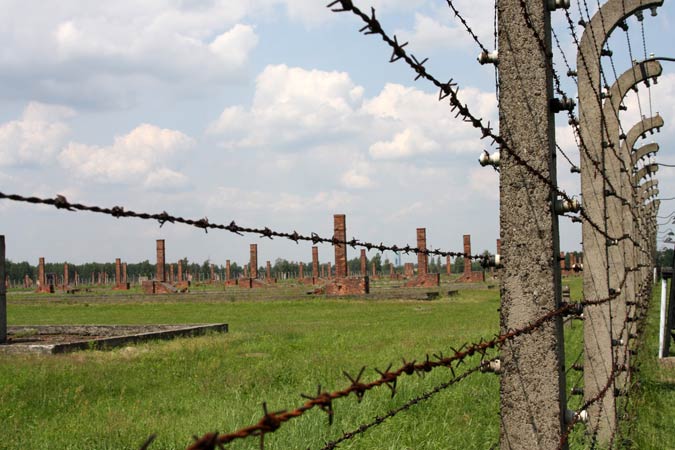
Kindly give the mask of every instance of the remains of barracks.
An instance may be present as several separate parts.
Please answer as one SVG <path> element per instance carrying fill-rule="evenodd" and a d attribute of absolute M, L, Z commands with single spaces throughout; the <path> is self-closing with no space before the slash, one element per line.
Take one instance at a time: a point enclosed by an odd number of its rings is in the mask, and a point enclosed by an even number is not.
<path fill-rule="evenodd" d="M 368 294 L 370 289 L 368 276 L 348 277 L 347 266 L 346 237 L 346 218 L 344 214 L 336 214 L 334 217 L 334 233 L 333 238 L 341 243 L 334 244 L 335 254 L 335 278 L 329 283 L 321 291 L 328 295 L 357 295 Z"/>
<path fill-rule="evenodd" d="M 427 288 L 440 286 L 440 274 L 438 273 L 432 274 L 428 273 L 428 257 L 426 243 L 426 228 L 417 228 L 416 232 L 417 244 L 417 248 L 421 250 L 417 252 L 418 262 L 418 275 L 404 285 L 407 287 L 422 287 Z"/>
<path fill-rule="evenodd" d="M 471 265 L 472 267 L 472 262 L 471 258 L 466 256 L 471 256 L 471 235 L 463 235 L 463 244 L 464 246 L 463 250 L 465 255 L 464 260 L 464 270 L 462 276 L 456 281 L 463 282 L 485 282 L 485 276 L 484 271 L 473 271 Z"/>

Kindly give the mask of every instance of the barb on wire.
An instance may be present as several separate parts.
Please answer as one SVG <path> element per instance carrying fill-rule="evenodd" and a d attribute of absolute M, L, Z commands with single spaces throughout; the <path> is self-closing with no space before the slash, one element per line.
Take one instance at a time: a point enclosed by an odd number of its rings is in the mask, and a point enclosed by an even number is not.
<path fill-rule="evenodd" d="M 461 374 L 462 375 L 454 376 L 449 380 L 420 395 L 409 400 L 402 405 L 391 410 L 382 416 L 378 416 L 370 422 L 361 425 L 354 430 L 344 433 L 338 438 L 332 441 L 327 442 L 320 450 L 332 450 L 338 447 L 342 443 L 364 433 L 368 430 L 383 423 L 387 420 L 395 416 L 399 413 L 408 409 L 432 397 L 436 394 L 465 379 L 474 373 L 479 372 L 488 361 L 484 362 Z"/>
<path fill-rule="evenodd" d="M 480 131 L 482 135 L 481 139 L 491 138 L 493 144 L 497 144 L 501 150 L 510 155 L 516 163 L 524 168 L 543 183 L 552 191 L 564 199 L 571 202 L 573 200 L 568 194 L 553 183 L 549 178 L 533 167 L 518 154 L 506 141 L 503 137 L 495 133 L 489 122 L 485 125 L 481 118 L 474 115 L 466 104 L 461 103 L 456 84 L 451 79 L 447 82 L 442 82 L 427 72 L 426 68 L 414 58 L 406 52 L 404 48 L 405 44 L 399 44 L 397 39 L 389 37 L 385 32 L 376 17 L 375 9 L 371 7 L 371 15 L 365 14 L 349 0 L 336 0 L 328 5 L 335 12 L 351 12 L 360 18 L 366 25 L 359 30 L 367 34 L 376 34 L 392 48 L 392 61 L 402 60 L 418 74 L 417 78 L 424 78 L 436 86 L 439 90 L 439 100 L 449 99 L 451 111 L 456 112 L 456 117 L 461 117 L 463 121 L 469 123 Z M 620 239 L 611 236 L 598 225 L 594 223 L 590 217 L 582 208 L 580 212 L 581 216 L 606 238 L 612 240 Z"/>
<path fill-rule="evenodd" d="M 298 243 L 303 240 L 314 244 L 321 243 L 336 245 L 347 245 L 353 248 L 362 247 L 369 250 L 375 249 L 381 252 L 386 251 L 421 254 L 440 256 L 462 257 L 474 260 L 486 261 L 490 258 L 485 255 L 472 255 L 461 252 L 445 251 L 438 249 L 424 249 L 415 247 L 378 244 L 362 241 L 354 238 L 350 240 L 341 240 L 335 237 L 325 238 L 313 233 L 308 236 L 299 234 L 296 230 L 292 233 L 275 231 L 267 227 L 261 228 L 256 228 L 239 226 L 233 221 L 226 225 L 210 222 L 207 217 L 196 220 L 172 215 L 165 211 L 161 213 L 142 213 L 129 210 L 119 206 L 108 208 L 97 206 L 90 206 L 78 203 L 71 203 L 64 196 L 60 195 L 53 199 L 19 195 L 0 192 L 0 198 L 18 202 L 47 205 L 70 211 L 84 211 L 109 215 L 118 218 L 134 218 L 157 221 L 162 226 L 166 223 L 178 223 L 202 229 L 206 232 L 210 229 L 222 230 L 243 236 L 243 234 L 254 234 L 271 239 L 275 237 L 288 239 Z"/>
<path fill-rule="evenodd" d="M 452 10 L 454 14 L 460 21 L 464 27 L 467 32 L 476 43 L 480 47 L 483 52 L 488 53 L 488 49 L 482 44 L 476 34 L 468 24 L 464 17 L 460 13 L 454 5 L 453 0 L 446 0 L 447 4 Z"/>
<path fill-rule="evenodd" d="M 368 382 L 362 380 L 365 368 L 361 369 L 356 377 L 344 373 L 350 383 L 345 389 L 329 392 L 320 392 L 316 397 L 304 396 L 306 400 L 302 405 L 292 410 L 270 413 L 264 404 L 264 414 L 258 423 L 227 434 L 209 433 L 196 440 L 187 450 L 214 450 L 217 446 L 226 444 L 236 440 L 254 436 L 263 439 L 265 434 L 272 433 L 281 427 L 284 423 L 301 416 L 308 411 L 316 407 L 331 415 L 333 401 L 354 394 L 360 401 L 367 392 L 384 385 L 391 389 L 394 382 L 404 375 L 423 374 L 440 367 L 449 368 L 452 372 L 469 358 L 476 355 L 480 355 L 482 363 L 488 351 L 501 348 L 505 343 L 522 335 L 530 334 L 547 322 L 572 310 L 574 306 L 570 304 L 565 304 L 518 329 L 513 329 L 490 340 L 482 339 L 476 343 L 463 345 L 450 356 L 437 355 L 433 360 L 428 357 L 422 362 L 418 363 L 414 361 L 408 362 L 404 361 L 398 369 L 381 371 L 375 380 Z"/>

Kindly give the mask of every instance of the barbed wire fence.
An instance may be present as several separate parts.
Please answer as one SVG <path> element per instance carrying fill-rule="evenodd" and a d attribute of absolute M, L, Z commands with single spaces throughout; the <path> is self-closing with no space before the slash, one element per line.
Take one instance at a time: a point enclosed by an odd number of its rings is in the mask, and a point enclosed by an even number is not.
<path fill-rule="evenodd" d="M 255 437 L 263 449 L 266 436 L 284 428 L 286 423 L 316 409 L 327 414 L 329 424 L 333 423 L 335 402 L 353 396 L 360 402 L 369 392 L 384 387 L 396 396 L 399 382 L 409 376 L 428 373 L 440 368 L 449 369 L 452 376 L 442 383 L 323 445 L 331 450 L 479 373 L 497 372 L 501 383 L 500 448 L 567 448 L 570 435 L 580 421 L 587 424 L 590 446 L 613 446 L 621 429 L 617 423 L 627 412 L 635 368 L 634 354 L 642 335 L 651 296 L 659 199 L 637 197 L 642 177 L 652 175 L 632 159 L 637 135 L 626 134 L 620 119 L 625 94 L 634 89 L 642 112 L 637 84 L 647 82 L 651 120 L 652 98 L 649 80 L 659 75 L 644 62 L 633 62 L 633 51 L 626 21 L 634 16 L 639 20 L 645 60 L 647 53 L 642 10 L 659 7 L 664 0 L 607 0 L 592 17 L 586 0 L 576 2 L 583 32 L 579 38 L 567 1 L 505 0 L 495 1 L 494 52 L 485 46 L 452 0 L 445 0 L 452 13 L 481 51 L 479 62 L 495 64 L 495 82 L 500 114 L 500 133 L 473 112 L 461 98 L 459 88 L 452 78 L 443 83 L 424 67 L 428 60 L 416 57 L 382 26 L 373 7 L 366 13 L 349 0 L 337 0 L 327 5 L 335 13 L 351 13 L 363 23 L 360 32 L 381 38 L 391 51 L 390 62 L 403 61 L 415 74 L 415 79 L 430 82 L 439 92 L 439 101 L 447 101 L 455 116 L 478 130 L 480 139 L 486 139 L 499 151 L 499 158 L 485 161 L 499 168 L 501 201 L 500 219 L 502 255 L 472 255 L 461 252 L 322 237 L 315 233 L 281 232 L 265 227 L 244 227 L 232 222 L 224 224 L 161 213 L 136 212 L 120 206 L 104 207 L 69 202 L 65 197 L 45 198 L 0 192 L 0 199 L 54 207 L 63 211 L 99 213 L 117 218 L 134 218 L 194 227 L 299 242 L 322 243 L 397 252 L 469 258 L 499 268 L 502 285 L 500 333 L 460 347 L 448 355 L 431 355 L 376 371 L 377 377 L 367 382 L 364 367 L 356 375 L 345 373 L 346 387 L 331 391 L 318 389 L 316 395 L 301 395 L 306 401 L 292 409 L 274 412 L 263 402 L 263 413 L 258 422 L 228 433 L 211 432 L 194 438 L 189 450 L 215 450 L 237 440 Z M 584 255 L 583 279 L 584 299 L 578 302 L 563 302 L 559 258 L 558 216 L 582 224 Z M 574 316 L 584 321 L 584 348 L 566 368 L 563 317 Z M 580 164 L 576 166 L 555 141 L 553 115 L 565 111 L 579 151 Z M 574 173 L 580 173 L 584 204 L 566 193 L 557 183 L 555 154 L 560 151 Z M 606 39 L 617 26 L 625 32 L 632 66 L 625 74 L 618 74 Z M 558 34 L 551 28 L 550 15 L 562 7 L 569 33 L 578 55 L 576 71 L 565 54 Z M 578 106 L 562 88 L 562 80 L 555 67 L 551 35 L 570 75 L 580 90 Z M 568 407 L 566 377 L 571 370 L 583 372 L 570 393 L 583 394 L 583 403 L 573 410 Z M 609 87 L 600 58 L 609 56 L 615 83 Z M 152 435 L 140 448 L 152 448 Z M 641 125 L 650 130 L 651 122 Z"/>

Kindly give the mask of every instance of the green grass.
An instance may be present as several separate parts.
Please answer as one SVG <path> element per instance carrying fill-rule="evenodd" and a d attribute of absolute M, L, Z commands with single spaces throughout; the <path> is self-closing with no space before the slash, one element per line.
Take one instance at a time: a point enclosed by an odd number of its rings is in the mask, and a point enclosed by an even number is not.
<path fill-rule="evenodd" d="M 637 357 L 637 362 L 639 369 L 637 389 L 631 397 L 628 410 L 632 420 L 624 425 L 624 433 L 632 441 L 631 448 L 638 449 L 675 449 L 675 369 L 672 365 L 669 369 L 660 365 L 656 356 L 658 349 L 658 336 L 660 289 L 655 289 L 651 307 L 648 315 L 644 343 Z M 674 349 L 671 345 L 671 356 Z"/>
<path fill-rule="evenodd" d="M 22 294 L 9 295 L 9 324 L 125 324 L 227 322 L 231 328 L 228 334 L 145 344 L 106 352 L 90 351 L 54 356 L 0 356 L 0 421 L 3 431 L 0 448 L 137 449 L 151 432 L 159 435 L 150 449 L 184 449 L 193 436 L 216 430 L 227 432 L 259 421 L 264 400 L 271 410 L 291 409 L 303 403 L 300 393 L 315 394 L 319 382 L 325 390 L 341 389 L 349 385 L 341 370 L 354 375 L 365 365 L 367 381 L 377 376 L 373 369 L 399 365 L 402 358 L 419 360 L 434 352 L 452 353 L 451 347 L 498 332 L 498 290 L 462 290 L 459 296 L 432 301 L 379 301 L 306 299 L 291 301 L 228 301 L 228 295 L 157 300 L 142 297 L 90 300 L 83 296 L 40 297 Z M 354 449 L 486 449 L 498 443 L 499 384 L 497 375 L 476 373 L 469 378 L 339 447 Z M 452 377 L 448 370 L 438 369 L 422 378 L 415 375 L 400 379 L 397 396 L 392 399 L 386 387 L 367 394 L 360 405 L 354 397 L 335 401 L 335 424 L 328 428 L 326 414 L 316 410 L 290 422 L 265 440 L 265 449 L 315 448 Z M 566 328 L 566 351 L 568 363 L 579 353 L 582 322 L 574 322 Z M 573 448 L 585 448 L 583 426 L 572 435 Z M 230 448 L 258 448 L 257 439 L 245 439 Z M 570 281 L 573 299 L 581 298 L 579 277 Z M 649 443 L 668 441 L 655 434 L 654 440 L 647 436 L 639 448 L 652 448 Z M 675 406 L 664 405 L 671 425 Z M 649 409 L 655 399 L 646 398 L 639 411 Z M 568 375 L 568 387 L 579 375 L 573 371 Z M 479 361 L 475 357 L 465 368 Z"/>
<path fill-rule="evenodd" d="M 12 303 L 10 296 L 9 318 L 10 324 L 106 324 L 228 322 L 231 328 L 229 334 L 148 344 L 109 352 L 92 351 L 51 357 L 0 357 L 0 420 L 7 435 L 2 444 L 8 448 L 137 448 L 150 433 L 159 434 L 153 449 L 185 448 L 192 435 L 215 430 L 228 431 L 256 422 L 261 415 L 261 403 L 266 400 L 272 410 L 287 409 L 301 404 L 300 393 L 315 393 L 318 382 L 331 391 L 348 385 L 342 369 L 355 375 L 365 364 L 369 380 L 376 375 L 371 368 L 400 363 L 401 357 L 412 359 L 440 351 L 450 353 L 450 347 L 496 332 L 498 324 L 496 291 L 470 291 L 458 298 L 431 302 L 407 301 L 310 300 L 271 302 L 158 302 L 84 303 L 72 300 Z M 497 439 L 498 378 L 491 374 L 477 374 L 448 391 L 369 432 L 343 448 L 489 448 Z M 436 370 L 423 379 L 413 376 L 401 381 L 398 395 L 392 400 L 385 388 L 368 395 L 360 406 L 353 397 L 335 403 L 335 426 L 326 427 L 327 417 L 318 410 L 292 422 L 266 441 L 266 448 L 317 448 L 323 443 L 451 377 L 448 370 Z M 460 429 L 468 427 L 461 436 L 438 432 L 439 428 Z M 249 439 L 232 448 L 251 448 L 258 444 Z"/>

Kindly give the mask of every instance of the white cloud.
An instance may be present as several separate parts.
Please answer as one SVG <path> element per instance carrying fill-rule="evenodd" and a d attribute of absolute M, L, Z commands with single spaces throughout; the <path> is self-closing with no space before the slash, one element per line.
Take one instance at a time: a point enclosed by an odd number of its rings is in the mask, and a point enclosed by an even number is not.
<path fill-rule="evenodd" d="M 70 133 L 70 126 L 64 121 L 74 116 L 74 111 L 67 107 L 31 102 L 26 106 L 20 119 L 11 121 L 0 125 L 0 166 L 19 166 L 24 165 L 33 166 L 50 163 L 59 148 Z"/>
<path fill-rule="evenodd" d="M 484 167 L 470 170 L 469 177 L 469 185 L 472 190 L 489 199 L 499 199 L 500 192 L 499 187 L 499 174 L 495 171 L 488 167 Z"/>
<path fill-rule="evenodd" d="M 416 12 L 414 24 L 411 30 L 395 30 L 401 41 L 409 41 L 412 48 L 416 51 L 425 51 L 456 49 L 467 51 L 478 54 L 477 46 L 460 21 L 446 5 L 439 5 L 429 14 Z M 453 3 L 482 43 L 489 48 L 493 45 L 493 24 L 492 20 L 493 2 L 489 0 L 455 0 Z"/>
<path fill-rule="evenodd" d="M 371 145 L 369 149 L 370 155 L 375 159 L 399 159 L 421 154 L 436 152 L 440 149 L 440 143 L 426 137 L 421 130 L 414 128 L 406 128 L 401 132 L 397 133 L 391 141 L 381 142 L 377 142 Z"/>
<path fill-rule="evenodd" d="M 277 145 L 328 136 L 345 132 L 354 127 L 354 113 L 360 105 L 363 95 L 363 88 L 354 84 L 345 72 L 329 72 L 289 67 L 285 65 L 271 65 L 266 67 L 256 80 L 256 90 L 251 108 L 247 110 L 239 106 L 225 108 L 218 119 L 210 124 L 207 131 L 212 134 L 221 134 L 226 136 L 225 147 L 251 147 L 265 145 L 272 142 Z"/>
<path fill-rule="evenodd" d="M 195 143 L 192 139 L 179 131 L 164 129 L 148 124 L 142 124 L 127 134 L 115 138 L 113 144 L 105 147 L 93 146 L 72 142 L 66 146 L 59 156 L 59 161 L 63 167 L 88 180 L 103 183 L 140 184 L 149 189 L 163 189 L 169 187 L 177 188 L 187 186 L 186 176 L 164 166 L 166 163 L 177 159 L 183 151 L 189 150 Z"/>
<path fill-rule="evenodd" d="M 310 210 L 321 211 L 332 211 L 342 208 L 351 203 L 352 198 L 349 193 L 341 191 L 321 191 L 313 195 L 305 196 L 287 192 L 279 192 L 252 190 L 246 190 L 234 187 L 219 187 L 207 200 L 207 208 L 225 209 L 229 211 L 270 211 L 276 213 L 302 212 Z"/>
<path fill-rule="evenodd" d="M 372 187 L 374 183 L 370 176 L 372 169 L 370 163 L 364 160 L 353 163 L 351 168 L 342 175 L 341 180 L 343 186 L 349 189 L 363 189 Z"/>
<path fill-rule="evenodd" d="M 5 43 L 0 58 L 3 69 L 0 79 L 4 81 L 0 94 L 12 98 L 31 95 L 35 98 L 61 99 L 65 102 L 122 106 L 147 93 L 148 85 L 156 89 L 167 84 L 175 88 L 205 91 L 215 83 L 243 79 L 251 53 L 257 45 L 258 37 L 253 26 L 245 22 L 245 18 L 255 12 L 262 15 L 274 8 L 266 1 L 234 2 L 226 0 L 207 2 L 186 2 L 168 1 L 134 2 L 127 0 L 105 3 L 80 1 L 46 2 L 6 0 L 3 4 L 4 15 L 0 19 L 0 40 Z"/>

